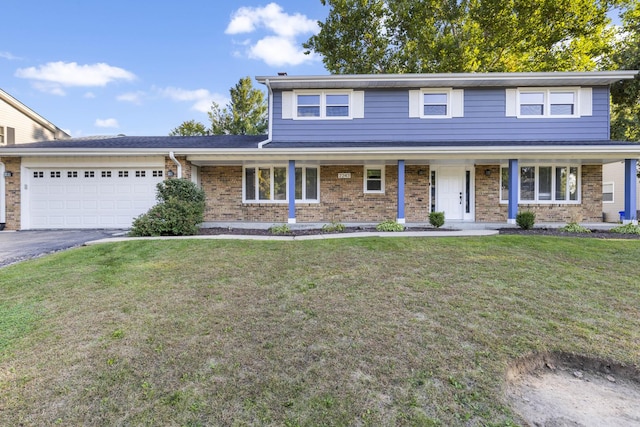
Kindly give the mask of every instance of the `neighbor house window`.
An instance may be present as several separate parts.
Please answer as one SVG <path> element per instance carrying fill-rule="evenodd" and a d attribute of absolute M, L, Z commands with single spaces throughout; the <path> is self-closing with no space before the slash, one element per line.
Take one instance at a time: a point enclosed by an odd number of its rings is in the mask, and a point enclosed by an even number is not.
<path fill-rule="evenodd" d="M 254 202 L 259 202 L 286 201 L 287 197 L 286 186 L 286 167 L 246 167 L 244 175 L 244 200 Z"/>
<path fill-rule="evenodd" d="M 519 168 L 519 202 L 532 203 L 550 203 L 554 202 L 567 203 L 572 203 L 579 202 L 579 176 L 580 168 L 577 166 L 563 165 L 524 165 Z M 502 203 L 508 202 L 509 184 L 509 171 L 508 167 L 502 167 L 500 177 L 501 181 L 500 186 L 500 198 Z"/>
<path fill-rule="evenodd" d="M 565 89 L 518 89 L 518 97 L 517 116 L 523 118 L 563 117 L 579 117 L 577 103 L 579 88 L 569 88 Z"/>
<path fill-rule="evenodd" d="M 295 118 L 304 119 L 337 119 L 342 118 L 347 119 L 351 118 L 351 98 L 352 92 L 348 91 L 345 92 L 321 91 L 320 92 L 310 93 L 304 92 L 300 93 L 296 92 L 295 97 L 296 106 L 295 110 L 296 114 Z"/>
<path fill-rule="evenodd" d="M 607 182 L 603 183 L 603 192 L 602 199 L 603 203 L 613 203 L 614 201 L 614 182 Z"/>
<path fill-rule="evenodd" d="M 319 191 L 318 168 L 314 167 L 295 167 L 295 200 L 305 202 L 316 202 L 320 199 L 318 197 Z"/>
<path fill-rule="evenodd" d="M 2 126 L 0 126 L 0 145 L 6 144 L 5 143 L 5 128 Z"/>
<path fill-rule="evenodd" d="M 376 167 L 365 167 L 364 172 L 364 193 L 384 193 L 384 167 L 378 166 Z"/>

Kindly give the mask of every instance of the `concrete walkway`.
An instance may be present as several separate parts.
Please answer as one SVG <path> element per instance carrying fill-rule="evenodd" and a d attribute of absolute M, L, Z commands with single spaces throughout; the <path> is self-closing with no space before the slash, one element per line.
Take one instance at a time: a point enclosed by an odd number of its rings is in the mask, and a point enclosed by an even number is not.
<path fill-rule="evenodd" d="M 498 235 L 498 230 L 444 230 L 440 231 L 418 231 L 386 232 L 368 231 L 358 232 L 330 233 L 310 235 L 290 236 L 268 235 L 231 234 L 211 235 L 175 236 L 139 237 L 118 237 L 95 240 L 85 243 L 89 245 L 104 243 L 137 240 L 160 240 L 183 239 L 214 240 L 240 240 L 285 241 L 319 240 L 370 237 L 378 237 L 382 238 L 395 237 L 442 237 L 485 236 Z"/>

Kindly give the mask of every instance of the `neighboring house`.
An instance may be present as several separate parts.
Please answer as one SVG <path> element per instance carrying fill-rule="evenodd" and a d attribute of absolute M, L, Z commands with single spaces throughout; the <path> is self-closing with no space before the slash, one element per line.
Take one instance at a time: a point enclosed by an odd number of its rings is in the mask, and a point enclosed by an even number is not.
<path fill-rule="evenodd" d="M 68 134 L 38 114 L 4 91 L 0 89 L 0 148 L 37 141 L 65 139 L 70 138 Z M 0 180 L 0 224 L 5 224 L 6 198 L 5 181 L 2 177 Z M 0 160 L 0 177 L 5 176 L 5 170 L 4 165 Z"/>
<path fill-rule="evenodd" d="M 625 175 L 624 162 L 616 162 L 603 165 L 603 220 L 607 222 L 619 222 L 624 215 L 625 205 L 625 199 L 624 195 L 625 187 Z M 640 199 L 640 184 L 636 189 L 636 204 Z M 636 216 L 639 211 L 639 207 L 637 204 L 635 208 Z"/>
<path fill-rule="evenodd" d="M 207 196 L 206 222 L 249 221 L 274 223 L 317 222 L 378 222 L 392 218 L 400 222 L 426 222 L 431 211 L 443 211 L 447 221 L 514 222 L 518 211 L 536 211 L 538 221 L 603 221 L 603 163 L 624 162 L 624 205 L 636 206 L 635 170 L 640 152 L 640 144 L 609 140 L 609 86 L 614 82 L 635 77 L 636 71 L 596 72 L 292 76 L 256 77 L 269 91 L 269 136 L 137 137 L 74 140 L 0 148 L 0 159 L 13 174 L 6 179 L 6 191 L 14 195 L 13 202 L 7 205 L 7 227 L 14 229 L 104 227 L 128 227 L 133 217 L 147 210 L 154 202 L 155 184 L 169 177 L 185 177 L 200 184 Z M 636 220 L 634 211 L 627 209 L 626 221 Z"/>

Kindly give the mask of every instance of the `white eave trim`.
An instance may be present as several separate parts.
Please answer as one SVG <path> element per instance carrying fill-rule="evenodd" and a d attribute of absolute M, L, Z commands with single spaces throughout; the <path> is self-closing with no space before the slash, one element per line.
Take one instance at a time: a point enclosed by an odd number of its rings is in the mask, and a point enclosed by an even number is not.
<path fill-rule="evenodd" d="M 621 80 L 632 79 L 638 74 L 638 70 L 621 70 L 619 71 L 582 72 L 538 72 L 516 73 L 457 73 L 435 74 L 386 74 L 352 75 L 296 76 L 255 76 L 256 80 L 263 84 L 268 80 L 272 89 L 327 88 L 346 88 L 405 87 L 454 87 L 458 88 L 471 87 L 501 87 L 534 86 L 605 86 Z"/>
<path fill-rule="evenodd" d="M 465 146 L 381 147 L 347 147 L 287 148 L 230 148 L 208 149 L 195 148 L 151 149 L 90 149 L 58 148 L 22 150 L 0 150 L 0 158 L 19 157 L 35 157 L 50 156 L 79 157 L 104 155 L 113 157 L 124 156 L 161 156 L 166 157 L 168 152 L 172 151 L 176 156 L 208 156 L 212 157 L 232 155 L 266 157 L 273 155 L 281 156 L 286 155 L 294 158 L 299 155 L 316 155 L 320 157 L 329 154 L 342 154 L 346 155 L 371 154 L 403 155 L 408 154 L 457 154 L 506 154 L 511 155 L 540 153 L 553 154 L 570 153 L 574 155 L 591 154 L 604 154 L 609 153 L 614 155 L 627 154 L 631 157 L 640 157 L 640 144 L 634 145 L 617 145 L 613 144 L 593 145 L 510 145 L 475 146 L 471 147 Z"/>

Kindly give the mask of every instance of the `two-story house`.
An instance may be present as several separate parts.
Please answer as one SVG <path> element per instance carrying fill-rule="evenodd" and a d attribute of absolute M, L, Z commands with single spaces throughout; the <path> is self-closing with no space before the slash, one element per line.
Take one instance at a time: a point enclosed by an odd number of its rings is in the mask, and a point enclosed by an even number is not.
<path fill-rule="evenodd" d="M 71 138 L 68 134 L 22 103 L 6 92 L 0 89 L 0 148 L 17 144 L 22 144 L 37 141 L 64 139 Z M 6 199 L 4 178 L 0 178 L 0 228 L 5 223 Z M 5 165 L 0 161 L 0 177 L 4 177 L 5 173 Z"/>
<path fill-rule="evenodd" d="M 602 164 L 621 161 L 625 164 L 625 203 L 635 207 L 636 181 L 635 174 L 640 145 L 609 140 L 609 85 L 617 81 L 634 78 L 636 71 L 600 72 L 288 76 L 256 77 L 269 91 L 269 136 L 141 137 L 65 141 L 61 144 L 42 143 L 0 149 L 0 159 L 16 171 L 6 188 L 21 194 L 19 202 L 7 208 L 7 227 L 34 228 L 130 226 L 132 217 L 145 211 L 153 202 L 155 184 L 168 177 L 185 177 L 199 183 L 207 194 L 207 222 L 378 222 L 392 218 L 400 222 L 426 222 L 431 211 L 443 211 L 447 221 L 514 222 L 519 210 L 536 211 L 538 221 L 603 221 Z M 627 221 L 635 220 L 635 209 L 628 209 Z"/>

